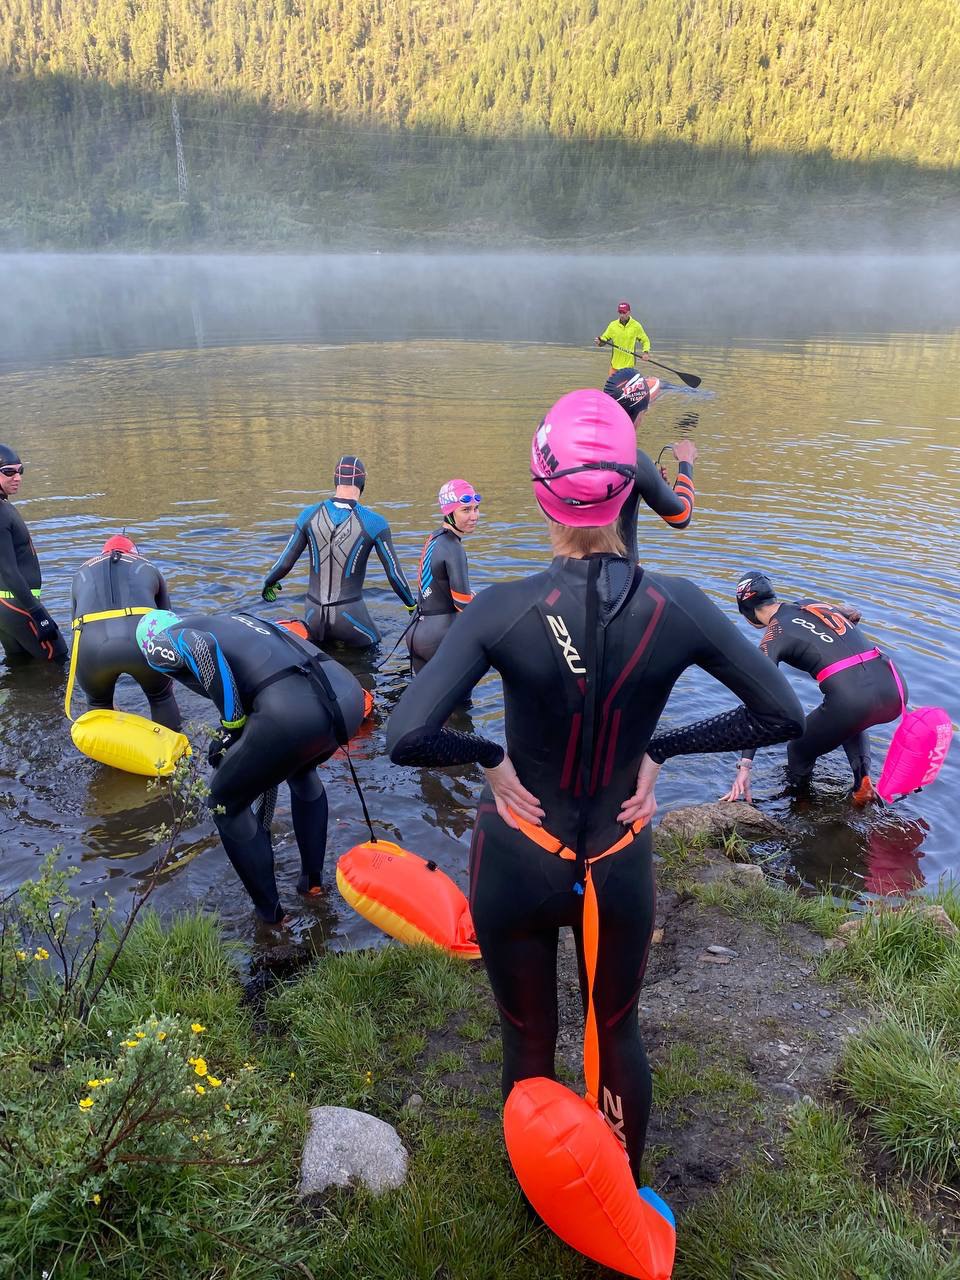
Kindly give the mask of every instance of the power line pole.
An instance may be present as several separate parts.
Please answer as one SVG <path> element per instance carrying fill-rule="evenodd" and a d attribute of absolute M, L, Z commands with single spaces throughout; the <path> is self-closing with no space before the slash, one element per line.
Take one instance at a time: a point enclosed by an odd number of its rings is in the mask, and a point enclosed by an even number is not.
<path fill-rule="evenodd" d="M 183 150 L 181 126 L 176 97 L 172 98 L 172 116 L 176 148 L 177 162 L 178 197 L 180 202 L 186 202 L 189 190 L 189 183 Z"/>

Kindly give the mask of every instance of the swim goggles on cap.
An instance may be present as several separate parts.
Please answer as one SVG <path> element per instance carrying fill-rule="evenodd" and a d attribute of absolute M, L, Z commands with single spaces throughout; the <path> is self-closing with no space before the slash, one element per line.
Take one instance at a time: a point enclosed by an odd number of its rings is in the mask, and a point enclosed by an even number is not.
<path fill-rule="evenodd" d="M 23 463 L 14 465 L 12 464 L 0 466 L 0 474 L 7 478 L 19 475 L 23 475 L 25 469 Z"/>
<path fill-rule="evenodd" d="M 460 505 L 480 504 L 482 500 L 481 495 L 477 493 L 472 494 L 464 494 L 459 496 L 456 500 Z"/>
<path fill-rule="evenodd" d="M 578 507 L 587 507 L 602 504 L 622 493 L 636 479 L 636 467 L 624 464 L 601 461 L 585 463 L 574 467 L 559 470 L 548 476 L 532 475 L 532 482 L 546 485 L 551 496 L 567 505 Z M 552 482 L 558 479 L 590 470 L 612 471 L 624 477 L 621 483 L 615 487 L 609 485 L 607 493 L 597 497 L 585 499 L 562 496 L 549 487 Z"/>

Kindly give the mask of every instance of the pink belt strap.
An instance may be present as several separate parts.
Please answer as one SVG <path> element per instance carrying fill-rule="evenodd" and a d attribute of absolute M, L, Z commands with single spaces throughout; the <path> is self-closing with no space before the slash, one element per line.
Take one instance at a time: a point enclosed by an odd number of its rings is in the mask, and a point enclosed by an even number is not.
<path fill-rule="evenodd" d="M 855 665 L 864 663 L 881 657 L 880 649 L 874 648 L 833 663 L 824 668 L 816 674 L 815 678 L 819 684 L 829 677 L 843 670 Z"/>

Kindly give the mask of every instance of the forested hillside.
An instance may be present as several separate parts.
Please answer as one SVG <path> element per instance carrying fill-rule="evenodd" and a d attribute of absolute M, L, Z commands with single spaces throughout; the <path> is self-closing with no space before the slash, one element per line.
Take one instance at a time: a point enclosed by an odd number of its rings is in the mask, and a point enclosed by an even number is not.
<path fill-rule="evenodd" d="M 0 12 L 0 139 L 16 180 L 0 192 L 0 230 L 9 244 L 204 240 L 342 243 L 365 227 L 374 236 L 576 237 L 587 234 L 780 235 L 789 217 L 813 230 L 827 211 L 866 212 L 889 233 L 901 233 L 900 201 L 923 228 L 956 211 L 960 148 L 960 5 L 928 0 L 901 7 L 874 0 L 560 0 L 235 0 L 7 0 Z M 171 117 L 171 96 L 178 96 L 190 197 L 179 201 Z"/>

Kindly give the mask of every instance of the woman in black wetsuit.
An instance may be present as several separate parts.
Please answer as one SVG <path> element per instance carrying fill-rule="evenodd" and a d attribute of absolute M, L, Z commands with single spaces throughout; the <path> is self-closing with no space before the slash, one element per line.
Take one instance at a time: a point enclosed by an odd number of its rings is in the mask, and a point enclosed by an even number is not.
<path fill-rule="evenodd" d="M 470 853 L 471 903 L 477 934 L 502 1019 L 504 1097 L 518 1079 L 553 1075 L 557 1022 L 556 961 L 559 927 L 573 927 L 583 984 L 583 892 L 588 862 L 599 909 L 599 946 L 593 996 L 599 1033 L 601 1104 L 638 1177 L 651 1098 L 650 1072 L 639 1034 L 636 1009 L 655 912 L 650 820 L 655 811 L 654 784 L 662 762 L 674 755 L 783 741 L 801 732 L 803 712 L 788 684 L 691 581 L 644 572 L 627 556 L 616 522 L 637 481 L 637 451 L 631 419 L 612 399 L 595 390 L 566 395 L 549 411 L 534 438 L 531 454 L 535 496 L 549 521 L 555 559 L 542 573 L 485 589 L 455 621 L 437 655 L 406 689 L 388 725 L 388 749 L 397 764 L 431 767 L 479 762 L 487 771 Z M 699 665 L 743 699 L 740 706 L 710 720 L 652 737 L 674 681 L 690 665 Z M 492 666 L 503 681 L 507 749 L 478 735 L 443 728 L 450 712 Z"/>
<path fill-rule="evenodd" d="M 34 659 L 58 663 L 65 661 L 68 651 L 59 627 L 41 602 L 41 573 L 38 558 L 26 524 L 10 500 L 20 491 L 24 467 L 17 453 L 7 445 L 0 445 L 0 644 L 8 662 Z"/>
<path fill-rule="evenodd" d="M 407 635 L 407 644 L 414 673 L 419 672 L 435 653 L 454 619 L 473 598 L 469 583 L 467 560 L 461 541 L 475 531 L 478 523 L 481 497 L 467 481 L 453 478 L 441 487 L 438 498 L 444 524 L 427 538 L 420 558 L 416 620 Z"/>

